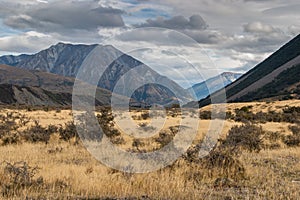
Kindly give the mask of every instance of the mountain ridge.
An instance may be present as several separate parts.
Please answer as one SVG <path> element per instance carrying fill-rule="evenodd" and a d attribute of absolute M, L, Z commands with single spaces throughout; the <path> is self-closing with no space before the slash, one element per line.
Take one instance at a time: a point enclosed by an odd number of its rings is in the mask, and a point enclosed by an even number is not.
<path fill-rule="evenodd" d="M 229 85 L 230 84 L 239 78 L 242 74 L 240 73 L 227 72 L 223 72 L 223 73 L 217 76 L 211 78 L 207 80 L 200 83 L 194 85 L 190 88 L 187 89 L 192 93 L 195 93 L 197 99 L 200 100 L 207 97 L 209 94 L 217 91 L 225 86 Z"/>

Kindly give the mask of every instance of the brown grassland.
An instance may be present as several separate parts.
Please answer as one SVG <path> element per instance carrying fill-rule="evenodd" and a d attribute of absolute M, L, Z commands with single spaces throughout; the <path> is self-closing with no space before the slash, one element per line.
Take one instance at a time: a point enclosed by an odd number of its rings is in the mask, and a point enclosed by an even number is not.
<path fill-rule="evenodd" d="M 144 174 L 125 173 L 108 168 L 92 157 L 82 144 L 75 132 L 71 110 L 42 108 L 36 109 L 12 108 L 0 107 L 0 199 L 137 199 L 227 199 L 300 199 L 300 100 L 294 100 L 290 101 L 241 103 L 228 104 L 226 119 L 219 142 L 211 153 L 203 158 L 198 158 L 199 146 L 211 122 L 209 115 L 209 106 L 200 110 L 200 126 L 193 145 L 188 152 L 171 165 L 158 171 Z M 109 111 L 101 110 L 97 112 L 100 124 L 111 131 L 110 139 L 115 144 L 126 151 L 141 152 L 157 150 L 171 141 L 176 133 L 176 128 L 179 123 L 180 111 L 173 109 L 167 112 L 167 120 L 163 129 L 156 135 L 149 139 L 136 140 L 119 129 L 117 125 L 108 126 L 112 120 Z M 135 123 L 142 128 L 151 122 L 147 111 L 132 111 L 131 116 Z M 199 117 L 199 113 L 191 113 L 189 117 Z"/>

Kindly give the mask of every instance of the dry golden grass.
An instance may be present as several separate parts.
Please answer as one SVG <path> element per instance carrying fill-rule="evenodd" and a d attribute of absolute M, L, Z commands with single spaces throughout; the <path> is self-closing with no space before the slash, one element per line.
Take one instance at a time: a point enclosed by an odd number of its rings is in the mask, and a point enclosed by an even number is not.
<path fill-rule="evenodd" d="M 19 144 L 0 146 L 0 199 L 93 199 L 125 198 L 130 199 L 260 199 L 298 199 L 300 195 L 300 147 L 289 148 L 284 145 L 278 149 L 265 149 L 258 153 L 243 151 L 239 157 L 229 158 L 229 163 L 225 163 L 225 157 L 219 157 L 221 163 L 208 162 L 208 158 L 194 162 L 181 158 L 173 165 L 152 173 L 142 174 L 127 174 L 108 168 L 93 158 L 85 148 L 72 140 L 68 142 L 60 140 L 58 134 L 53 134 L 48 144 L 40 143 L 30 143 L 24 142 Z M 43 178 L 39 185 L 32 185 L 10 190 L 8 194 L 4 194 L 5 186 L 11 182 L 5 170 L 6 162 L 15 163 L 23 160 L 30 166 L 38 166 L 39 170 L 34 179 Z M 33 121 L 38 120 L 42 126 L 63 124 L 73 119 L 70 110 L 54 111 L 42 111 L 10 110 L 4 109 L 1 113 L 14 112 L 20 112 Z M 277 111 L 286 106 L 300 106 L 300 101 L 264 103 L 261 102 L 251 103 L 253 111 L 277 109 Z M 289 123 L 271 123 L 260 124 L 264 130 L 286 134 L 292 134 L 288 128 Z M 211 122 L 210 120 L 200 120 L 199 129 L 194 144 L 202 140 Z M 232 121 L 226 121 L 222 133 L 223 139 L 233 125 L 241 125 L 241 123 Z M 168 116 L 169 120 L 165 123 L 164 130 L 178 124 L 178 118 Z M 122 133 L 127 143 L 120 146 L 125 149 L 132 148 L 132 137 L 126 137 Z M 228 109 L 233 110 L 249 104 L 229 104 Z M 238 176 L 237 166 L 240 162 L 246 172 L 239 171 L 243 176 Z M 149 143 L 147 149 L 158 148 L 157 144 Z M 137 124 L 146 122 L 150 124 L 149 120 L 136 120 Z"/>

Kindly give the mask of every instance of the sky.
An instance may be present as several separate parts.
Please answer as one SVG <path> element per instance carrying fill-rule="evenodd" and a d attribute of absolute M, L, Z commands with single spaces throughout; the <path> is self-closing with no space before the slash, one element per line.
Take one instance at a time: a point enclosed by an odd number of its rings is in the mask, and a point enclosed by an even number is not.
<path fill-rule="evenodd" d="M 139 58 L 146 58 L 146 64 L 158 57 L 163 60 L 162 65 L 167 65 L 191 75 L 191 72 L 182 66 L 178 66 L 178 61 L 171 56 L 169 60 L 161 55 L 169 56 L 173 53 L 183 56 L 194 65 L 198 65 L 204 69 L 208 67 L 198 61 L 200 56 L 198 50 L 204 51 L 216 68 L 222 72 L 227 71 L 244 73 L 266 58 L 284 44 L 300 33 L 300 4 L 298 0 L 171 0 L 66 0 L 62 1 L 52 0 L 0 0 L 0 55 L 9 54 L 35 53 L 59 42 L 73 43 L 100 44 L 106 44 L 110 42 L 118 48 L 129 46 L 133 49 L 151 46 L 163 47 L 165 54 L 161 51 L 140 51 L 134 54 Z M 161 34 L 169 30 L 167 39 Z M 192 39 L 185 42 L 184 36 Z M 189 45 L 191 40 L 198 45 Z M 163 72 L 163 66 L 156 67 Z M 200 81 L 191 77 L 192 82 Z M 169 34 L 176 31 L 180 34 Z M 154 27 L 159 29 L 150 29 Z"/>

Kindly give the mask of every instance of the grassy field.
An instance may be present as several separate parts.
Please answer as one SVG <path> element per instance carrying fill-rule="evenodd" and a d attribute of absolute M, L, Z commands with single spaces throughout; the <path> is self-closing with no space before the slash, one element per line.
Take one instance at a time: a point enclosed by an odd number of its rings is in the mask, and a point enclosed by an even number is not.
<path fill-rule="evenodd" d="M 1 108 L 0 126 L 0 199 L 125 199 L 227 199 L 298 199 L 300 195 L 300 137 L 299 112 L 300 101 L 282 101 L 278 102 L 259 102 L 227 105 L 227 116 L 219 143 L 209 155 L 203 158 L 198 157 L 198 144 L 203 138 L 211 122 L 209 118 L 209 106 L 200 110 L 200 126 L 194 144 L 187 153 L 170 166 L 155 172 L 144 174 L 134 174 L 122 172 L 108 168 L 92 157 L 76 137 L 72 123 L 72 110 L 26 109 Z M 137 141 L 119 129 L 118 124 L 113 127 L 120 132 L 115 136 L 110 136 L 112 142 L 127 151 L 141 152 L 157 150 L 172 139 L 174 127 L 180 124 L 178 120 L 180 114 L 173 110 L 168 113 L 166 122 L 160 133 L 150 138 Z M 146 111 L 132 111 L 131 115 L 138 127 L 151 123 Z M 192 113 L 190 117 L 198 117 L 198 113 Z M 101 116 L 99 121 L 107 122 Z"/>

